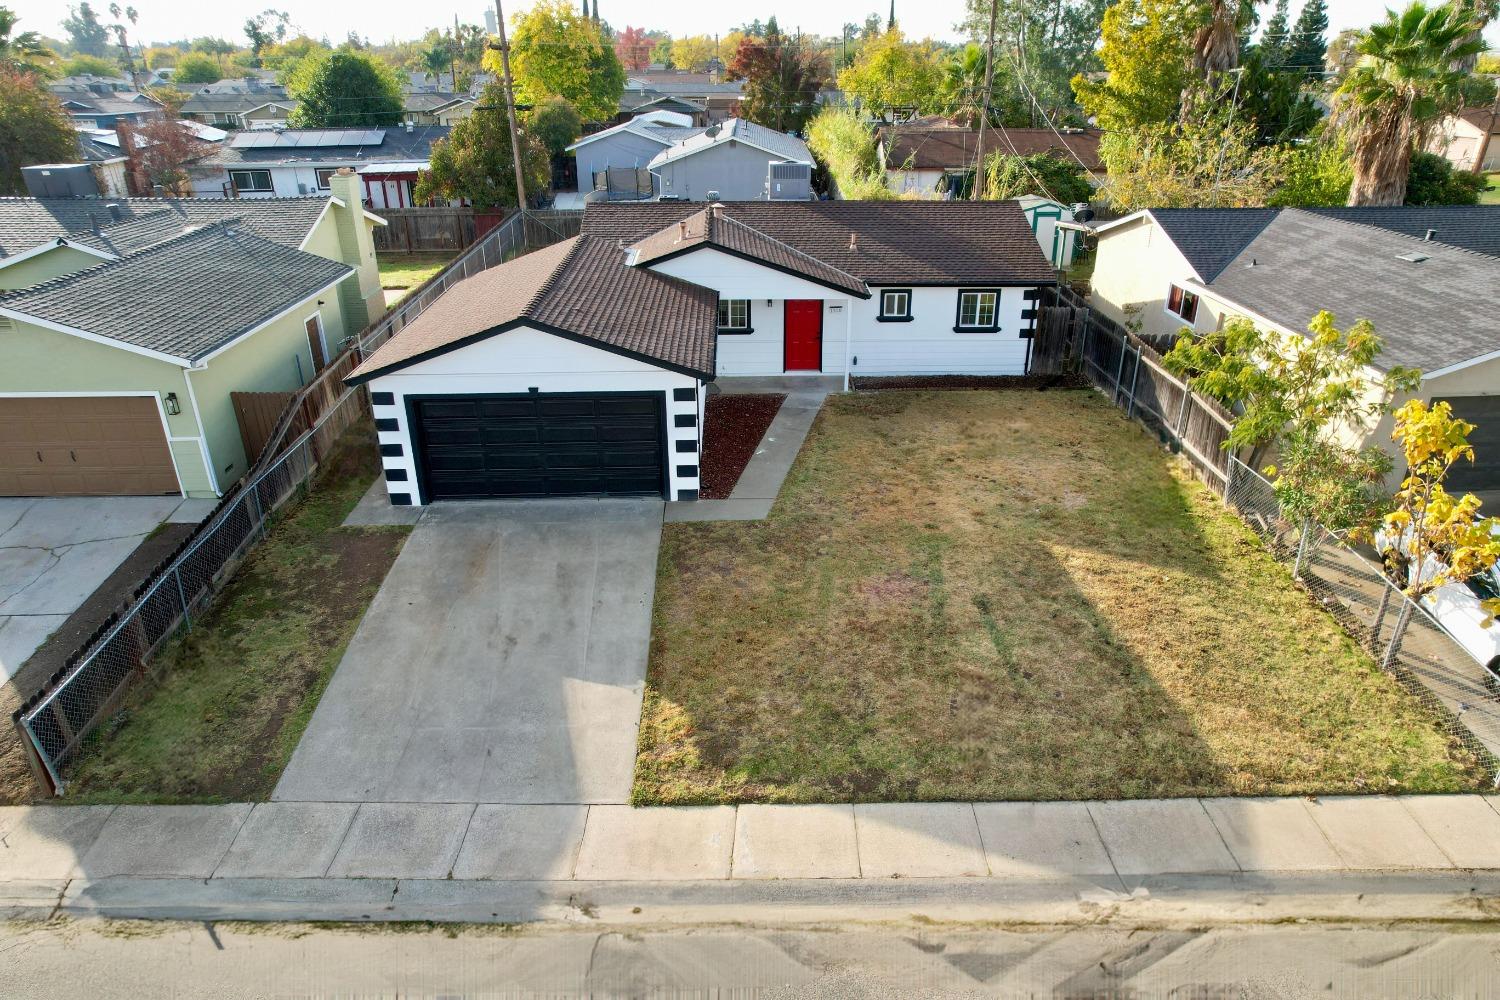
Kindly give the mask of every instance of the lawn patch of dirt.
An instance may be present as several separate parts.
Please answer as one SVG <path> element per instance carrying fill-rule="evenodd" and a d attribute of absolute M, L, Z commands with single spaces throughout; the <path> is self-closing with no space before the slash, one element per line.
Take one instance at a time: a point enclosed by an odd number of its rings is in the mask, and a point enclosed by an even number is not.
<path fill-rule="evenodd" d="M 1301 589 L 1251 532 L 1150 435 L 1093 391 L 903 392 L 830 396 L 766 521 L 672 524 L 664 526 L 634 792 L 636 803 L 1107 799 L 1170 796 L 1473 791 L 1483 779 L 1476 762 Z"/>
<path fill-rule="evenodd" d="M 852 378 L 851 387 L 859 391 L 882 391 L 899 389 L 918 390 L 1030 389 L 1073 388 L 1086 388 L 1088 383 L 1079 376 L 1070 373 L 1009 376 L 946 375 L 932 376 L 861 376 Z"/>
<path fill-rule="evenodd" d="M 782 394 L 720 394 L 709 396 L 706 407 L 702 466 L 700 470 L 700 498 L 705 499 L 723 499 L 729 496 L 786 397 Z"/>
<path fill-rule="evenodd" d="M 308 493 L 280 511 L 266 539 L 256 546 L 204 616 L 165 647 L 153 665 L 160 682 L 139 687 L 81 757 L 70 779 L 68 799 L 83 802 L 185 802 L 260 801 L 269 797 L 361 617 L 402 547 L 410 528 L 343 528 L 339 526 L 380 470 L 370 423 L 364 421 L 347 431 L 320 470 Z"/>

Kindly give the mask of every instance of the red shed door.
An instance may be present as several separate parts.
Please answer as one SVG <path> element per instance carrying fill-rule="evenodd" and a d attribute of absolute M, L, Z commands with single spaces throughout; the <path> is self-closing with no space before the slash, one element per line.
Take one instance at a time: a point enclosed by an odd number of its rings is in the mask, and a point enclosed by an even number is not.
<path fill-rule="evenodd" d="M 821 371 L 822 339 L 822 300 L 786 300 L 784 318 L 784 368 L 788 371 Z"/>

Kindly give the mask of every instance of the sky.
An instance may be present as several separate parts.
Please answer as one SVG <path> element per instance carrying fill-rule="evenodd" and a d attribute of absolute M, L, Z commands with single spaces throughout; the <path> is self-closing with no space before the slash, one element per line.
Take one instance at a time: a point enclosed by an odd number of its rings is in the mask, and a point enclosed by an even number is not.
<path fill-rule="evenodd" d="M 133 0 L 140 17 L 131 41 L 156 41 L 214 35 L 244 44 L 243 21 L 264 3 L 289 12 L 293 24 L 310 36 L 341 40 L 353 27 L 373 42 L 419 37 L 427 28 L 451 25 L 455 14 L 466 23 L 483 24 L 484 0 L 361 0 L 359 4 L 301 0 L 253 0 L 243 7 L 192 0 Z M 784 30 L 797 29 L 835 37 L 844 22 L 862 22 L 866 14 L 876 11 L 884 18 L 890 0 L 761 0 L 728 8 L 698 0 L 600 0 L 600 14 L 615 27 L 634 26 L 665 30 L 676 36 L 726 32 L 744 20 L 775 15 Z M 897 21 L 908 35 L 956 39 L 954 24 L 963 18 L 964 0 L 896 0 Z M 22 19 L 18 30 L 36 30 L 59 39 L 65 35 L 60 24 L 73 0 L 3 0 Z M 1346 27 L 1364 27 L 1383 16 L 1387 0 L 1328 0 L 1330 38 Z M 506 10 L 508 20 L 535 0 L 513 0 Z M 1488 33 L 1492 45 L 1500 46 L 1500 25 L 1494 25 Z M 96 10 L 107 11 L 108 0 L 92 0 Z M 1291 0 L 1294 19 L 1301 0 Z M 1270 15 L 1267 2 L 1263 20 Z"/>

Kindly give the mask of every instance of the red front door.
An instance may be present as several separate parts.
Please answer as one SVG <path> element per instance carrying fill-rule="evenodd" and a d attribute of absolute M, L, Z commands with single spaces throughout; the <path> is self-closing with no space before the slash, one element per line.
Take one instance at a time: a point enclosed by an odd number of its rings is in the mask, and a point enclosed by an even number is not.
<path fill-rule="evenodd" d="M 788 371 L 821 371 L 822 337 L 822 300 L 785 300 L 784 325 L 784 368 Z"/>

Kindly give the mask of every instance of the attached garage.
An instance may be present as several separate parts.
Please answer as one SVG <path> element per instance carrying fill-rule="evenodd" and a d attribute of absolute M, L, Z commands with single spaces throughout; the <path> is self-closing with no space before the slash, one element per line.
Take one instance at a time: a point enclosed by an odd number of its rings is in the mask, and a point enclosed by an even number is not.
<path fill-rule="evenodd" d="M 698 496 L 704 385 L 713 378 L 717 314 L 716 293 L 641 267 L 631 267 L 618 241 L 578 237 L 489 269 L 457 284 L 367 359 L 347 380 L 368 386 L 390 500 L 395 506 L 490 498 L 635 497 L 693 500 Z"/>
<path fill-rule="evenodd" d="M 0 397 L 0 496 L 72 496 L 173 494 L 182 492 L 155 395 L 138 396 Z"/>
<path fill-rule="evenodd" d="M 529 394 L 407 397 L 416 462 L 423 494 L 431 500 L 580 496 L 658 496 L 666 490 L 664 404 L 662 393 Z"/>
<path fill-rule="evenodd" d="M 1459 462 L 1448 473 L 1447 487 L 1452 493 L 1500 491 L 1500 395 L 1481 396 L 1455 396 L 1446 398 L 1455 416 L 1475 425 L 1476 429 L 1468 436 L 1477 460 L 1473 463 Z"/>

